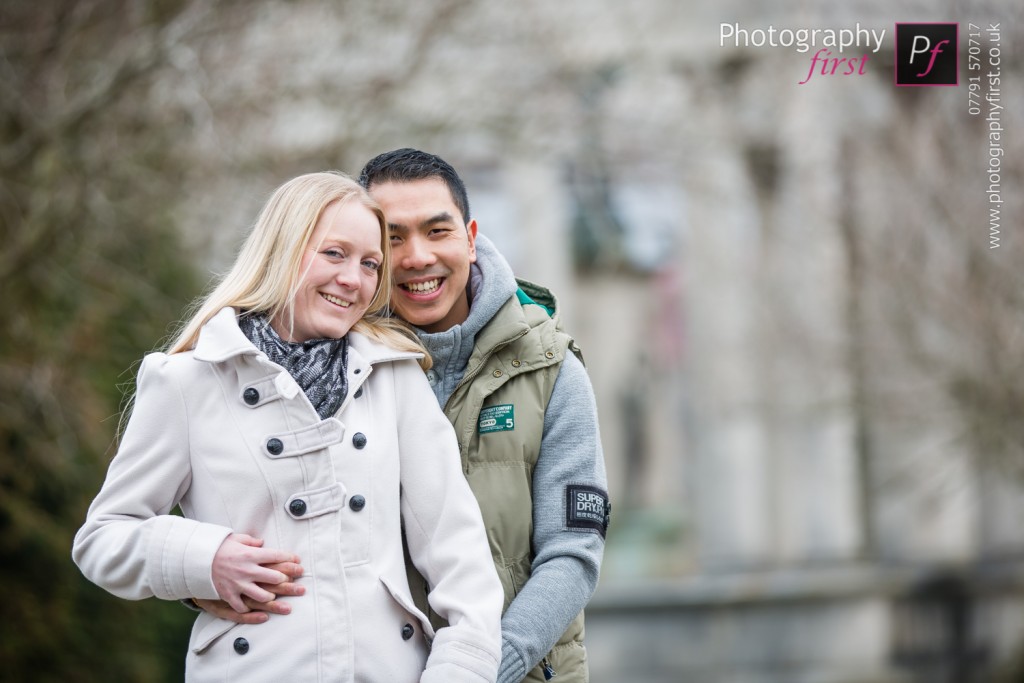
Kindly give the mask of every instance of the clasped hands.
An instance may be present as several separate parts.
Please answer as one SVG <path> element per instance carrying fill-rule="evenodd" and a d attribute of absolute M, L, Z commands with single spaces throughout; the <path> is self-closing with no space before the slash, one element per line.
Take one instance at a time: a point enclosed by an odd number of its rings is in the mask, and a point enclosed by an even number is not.
<path fill-rule="evenodd" d="M 231 533 L 223 542 L 214 557 L 212 569 L 213 582 L 221 600 L 194 599 L 198 606 L 217 617 L 242 624 L 258 624 L 267 621 L 270 613 L 283 615 L 290 614 L 291 608 L 286 602 L 276 599 L 282 596 L 302 596 L 306 589 L 294 582 L 304 573 L 299 557 L 285 551 L 262 548 L 263 540 L 244 534 Z"/>

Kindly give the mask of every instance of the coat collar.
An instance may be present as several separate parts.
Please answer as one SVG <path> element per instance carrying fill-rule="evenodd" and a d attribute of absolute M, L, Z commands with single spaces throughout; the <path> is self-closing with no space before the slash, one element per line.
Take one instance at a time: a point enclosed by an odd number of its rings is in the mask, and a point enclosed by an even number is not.
<path fill-rule="evenodd" d="M 265 355 L 254 346 L 239 328 L 235 308 L 225 307 L 215 315 L 202 327 L 193 355 L 198 360 L 214 363 L 223 362 L 234 357 L 244 355 L 253 355 L 267 359 Z M 354 331 L 348 333 L 349 345 L 349 365 L 358 366 L 409 359 L 420 359 L 424 355 L 420 353 L 396 350 Z"/>

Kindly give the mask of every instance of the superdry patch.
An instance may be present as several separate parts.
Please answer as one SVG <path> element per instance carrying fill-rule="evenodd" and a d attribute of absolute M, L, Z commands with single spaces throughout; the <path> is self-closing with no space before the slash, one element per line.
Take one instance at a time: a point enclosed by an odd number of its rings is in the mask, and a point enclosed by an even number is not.
<path fill-rule="evenodd" d="M 585 485 L 566 485 L 566 528 L 584 529 L 597 531 L 604 539 L 610 519 L 611 505 L 605 492 L 597 487 Z"/>

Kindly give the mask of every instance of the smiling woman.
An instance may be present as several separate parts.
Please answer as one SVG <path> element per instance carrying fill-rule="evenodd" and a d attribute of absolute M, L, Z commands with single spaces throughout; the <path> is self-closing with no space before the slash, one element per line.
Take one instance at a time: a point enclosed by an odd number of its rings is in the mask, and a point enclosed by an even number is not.
<path fill-rule="evenodd" d="M 419 345 L 405 327 L 386 315 L 391 275 L 390 245 L 384 230 L 384 216 L 379 206 L 353 180 L 339 173 L 319 173 L 303 175 L 286 183 L 271 196 L 228 274 L 202 302 L 200 308 L 169 347 L 169 354 L 187 350 L 195 346 L 201 327 L 226 306 L 248 314 L 265 314 L 277 332 L 297 343 L 315 338 L 343 337 L 350 328 L 397 348 L 421 352 Z M 319 291 L 350 302 L 355 287 L 368 299 L 359 314 L 350 316 L 348 328 L 332 324 L 328 330 L 305 329 L 300 335 L 294 328 L 298 317 L 317 309 Z M 352 265 L 354 259 L 366 274 L 374 274 L 374 282 L 350 282 L 351 272 L 340 267 Z M 345 281 L 327 285 L 326 279 L 335 275 Z M 293 333 L 305 338 L 292 338 Z"/>
<path fill-rule="evenodd" d="M 284 310 L 271 322 L 275 331 L 289 342 L 303 342 L 318 338 L 342 338 L 362 318 L 378 290 L 379 272 L 383 257 L 380 218 L 363 204 L 337 201 L 328 206 L 318 220 L 300 265 L 302 276 L 298 291 L 294 293 L 291 321 Z"/>
<path fill-rule="evenodd" d="M 495 679 L 500 655 L 501 585 L 494 571 L 478 504 L 464 479 L 454 431 L 437 404 L 420 365 L 423 349 L 387 312 L 391 275 L 391 252 L 381 209 L 360 186 L 343 174 L 317 173 L 290 180 L 272 195 L 229 273 L 201 304 L 166 353 L 149 354 L 142 363 L 134 407 L 106 479 L 74 541 L 73 557 L 89 579 L 122 598 L 199 599 L 211 608 L 195 621 L 186 661 L 186 680 L 439 681 L 484 683 Z M 411 599 L 403 552 L 403 522 L 409 555 L 441 596 L 436 606 L 450 625 L 437 632 Z M 228 605 L 241 614 L 273 601 L 287 608 L 244 623 L 216 616 Z M 169 514 L 179 504 L 184 516 Z"/>

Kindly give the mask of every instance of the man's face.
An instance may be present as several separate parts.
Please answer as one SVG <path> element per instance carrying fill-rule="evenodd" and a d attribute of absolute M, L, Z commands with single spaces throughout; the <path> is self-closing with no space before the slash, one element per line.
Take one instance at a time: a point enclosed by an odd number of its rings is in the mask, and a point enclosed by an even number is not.
<path fill-rule="evenodd" d="M 383 209 L 388 223 L 392 250 L 394 283 L 391 304 L 396 313 L 406 321 L 429 333 L 444 331 L 465 321 L 469 313 L 467 289 L 471 263 L 476 262 L 475 241 L 477 229 L 475 220 L 466 225 L 444 181 L 438 177 L 407 182 L 388 182 L 372 185 L 368 190 Z"/>

